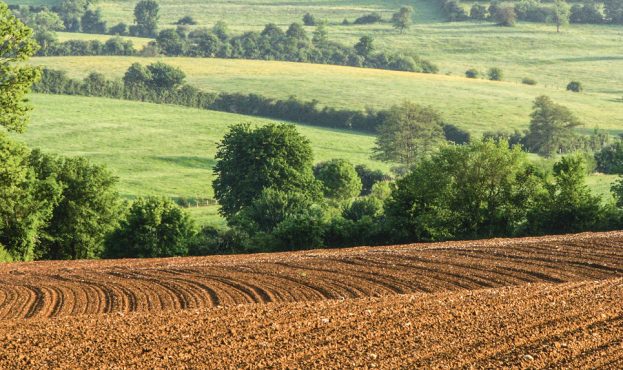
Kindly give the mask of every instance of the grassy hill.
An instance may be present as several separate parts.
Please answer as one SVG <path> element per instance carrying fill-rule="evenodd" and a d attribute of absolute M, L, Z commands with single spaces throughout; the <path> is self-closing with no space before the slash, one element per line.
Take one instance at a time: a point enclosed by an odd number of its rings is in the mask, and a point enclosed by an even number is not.
<path fill-rule="evenodd" d="M 121 78 L 127 68 L 134 62 L 151 63 L 160 60 L 179 67 L 186 72 L 190 83 L 205 90 L 250 93 L 257 93 L 277 98 L 286 98 L 293 95 L 308 100 L 315 99 L 328 106 L 353 108 L 363 108 L 369 106 L 383 109 L 407 99 L 437 108 L 448 121 L 476 133 L 496 129 L 527 128 L 532 102 L 536 96 L 545 94 L 562 104 L 566 105 L 580 117 L 588 131 L 596 126 L 616 132 L 623 132 L 623 102 L 618 101 L 610 94 L 602 92 L 572 93 L 564 90 L 564 86 L 530 86 L 515 82 L 498 82 L 454 76 L 412 73 L 336 66 L 267 61 L 184 58 L 96 57 L 47 57 L 33 59 L 33 63 L 51 68 L 66 70 L 70 76 L 82 78 L 92 71 L 98 71 L 115 78 Z"/>

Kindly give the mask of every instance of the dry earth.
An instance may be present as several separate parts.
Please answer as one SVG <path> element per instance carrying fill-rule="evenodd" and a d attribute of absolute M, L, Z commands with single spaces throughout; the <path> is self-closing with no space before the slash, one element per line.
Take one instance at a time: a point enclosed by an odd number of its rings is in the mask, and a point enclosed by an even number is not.
<path fill-rule="evenodd" d="M 0 368 L 221 368 L 296 367 L 345 368 L 456 367 L 599 368 L 623 369 L 623 232 L 548 237 L 309 251 L 273 254 L 144 260 L 18 263 L 0 266 Z"/>

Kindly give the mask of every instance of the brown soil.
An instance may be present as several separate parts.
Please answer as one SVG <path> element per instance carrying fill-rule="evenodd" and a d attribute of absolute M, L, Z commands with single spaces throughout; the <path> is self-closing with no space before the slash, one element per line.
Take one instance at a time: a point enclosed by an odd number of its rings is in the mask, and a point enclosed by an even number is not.
<path fill-rule="evenodd" d="M 311 251 L 274 254 L 145 260 L 46 262 L 0 265 L 0 368 L 49 367 L 83 368 L 152 367 L 233 368 L 246 367 L 383 367 L 492 367 L 623 368 L 623 232 L 548 237 Z"/>

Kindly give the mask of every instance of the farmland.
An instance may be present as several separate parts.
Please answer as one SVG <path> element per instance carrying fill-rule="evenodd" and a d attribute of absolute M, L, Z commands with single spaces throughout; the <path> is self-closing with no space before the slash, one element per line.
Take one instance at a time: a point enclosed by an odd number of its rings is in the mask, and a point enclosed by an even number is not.
<path fill-rule="evenodd" d="M 4 367 L 37 366 L 61 366 L 164 367 L 183 361 L 188 365 L 242 367 L 346 364 L 387 368 L 399 366 L 494 367 L 498 366 L 561 367 L 587 368 L 597 366 L 616 368 L 621 364 L 621 300 L 623 296 L 623 233 L 615 232 L 552 237 L 355 248 L 342 250 L 319 250 L 263 255 L 115 261 L 42 262 L 0 266 L 0 336 L 6 343 L 0 350 L 0 364 Z M 16 343 L 38 343 L 15 351 Z M 69 351 L 75 355 L 70 358 L 62 354 Z"/>

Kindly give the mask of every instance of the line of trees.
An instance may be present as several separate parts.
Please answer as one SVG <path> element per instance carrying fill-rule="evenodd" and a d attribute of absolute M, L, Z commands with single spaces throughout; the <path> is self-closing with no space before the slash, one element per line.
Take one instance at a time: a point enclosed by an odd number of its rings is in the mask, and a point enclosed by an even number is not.
<path fill-rule="evenodd" d="M 482 21 L 492 21 L 500 25 L 513 26 L 517 20 L 542 23 L 554 23 L 558 28 L 568 23 L 591 24 L 623 24 L 623 2 L 619 0 L 607 0 L 600 2 L 588 0 L 581 3 L 576 3 L 572 6 L 563 0 L 552 1 L 552 5 L 543 3 L 536 0 L 524 0 L 513 2 L 505 2 L 493 1 L 487 6 L 480 3 L 474 3 L 468 11 L 462 6 L 458 0 L 441 0 L 440 3 L 448 21 L 465 21 L 469 20 Z"/>
<path fill-rule="evenodd" d="M 33 86 L 33 91 L 41 93 L 94 96 L 158 103 L 181 105 L 190 107 L 285 120 L 304 124 L 375 133 L 388 111 L 368 109 L 364 111 L 321 107 L 318 101 L 301 101 L 294 97 L 284 100 L 278 100 L 261 96 L 256 94 L 216 93 L 205 92 L 185 83 L 185 73 L 179 69 L 161 62 L 146 66 L 136 63 L 127 70 L 123 80 L 108 80 L 102 73 L 93 72 L 82 80 L 71 79 L 62 71 L 43 69 L 41 80 Z M 469 140 L 468 133 L 451 124 L 445 123 L 444 128 L 448 140 L 461 143 Z"/>
<path fill-rule="evenodd" d="M 329 40 L 328 31 L 324 23 L 318 24 L 311 37 L 300 23 L 292 23 L 286 31 L 274 24 L 267 24 L 261 32 L 247 32 L 241 35 L 232 35 L 224 22 L 219 22 L 212 29 L 202 28 L 189 31 L 183 25 L 175 29 L 161 30 L 156 38 L 156 46 L 161 53 L 168 56 L 182 56 L 274 60 L 341 65 L 415 72 L 436 73 L 439 69 L 430 62 L 413 55 L 390 54 L 376 51 L 373 38 L 365 35 L 352 48 Z M 409 26 L 404 19 L 403 29 Z M 410 17 L 408 10 L 404 17 Z"/>

